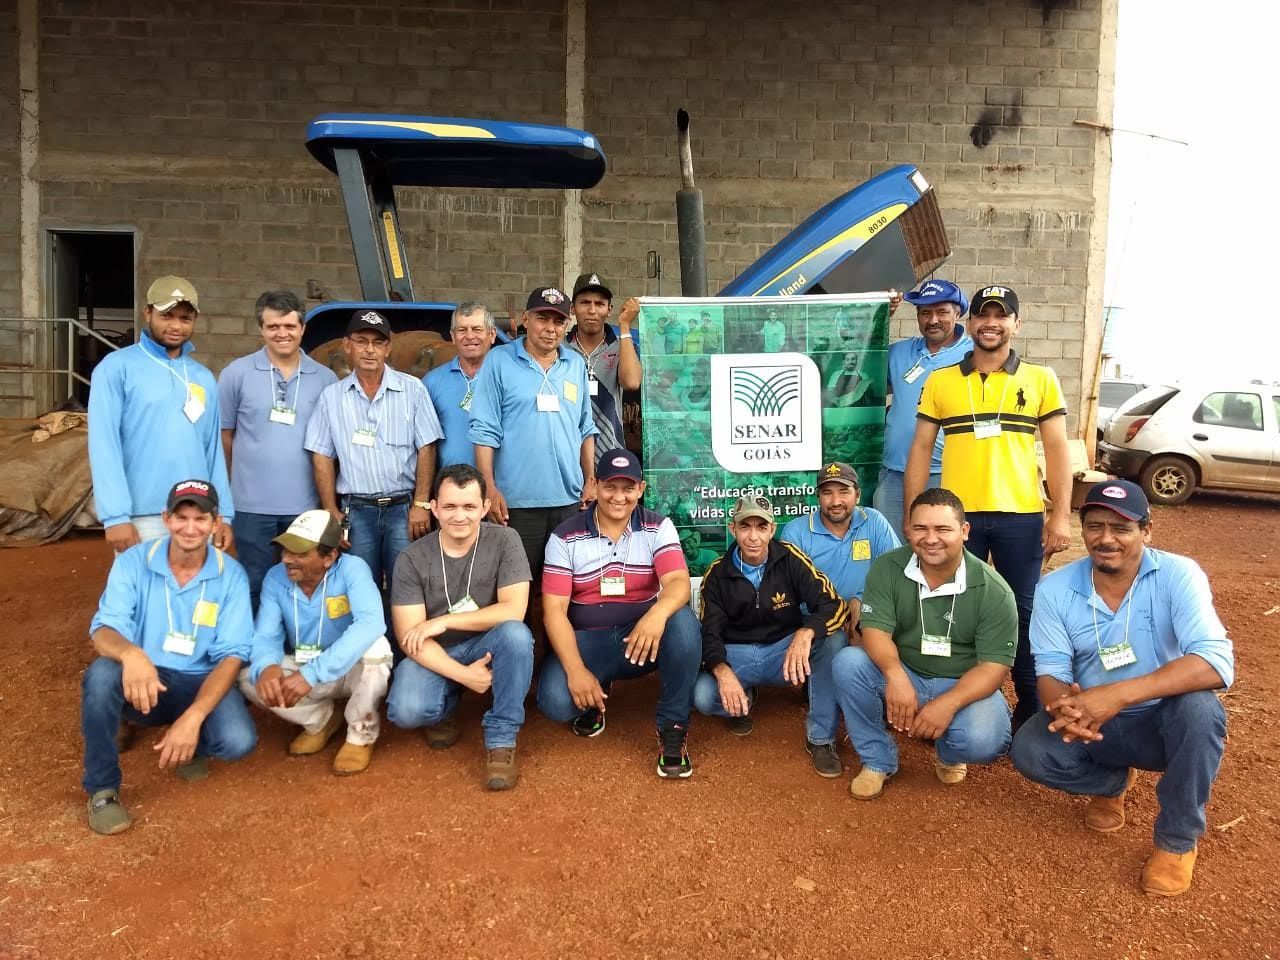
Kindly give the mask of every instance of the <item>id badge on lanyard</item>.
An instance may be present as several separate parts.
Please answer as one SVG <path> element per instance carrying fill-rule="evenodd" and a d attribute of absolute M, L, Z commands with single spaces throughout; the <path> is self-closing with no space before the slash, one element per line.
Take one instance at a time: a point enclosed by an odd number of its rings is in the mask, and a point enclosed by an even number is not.
<path fill-rule="evenodd" d="M 951 642 L 947 636 L 927 634 L 922 634 L 921 643 L 921 653 L 928 656 L 951 657 Z"/>
<path fill-rule="evenodd" d="M 283 424 L 281 425 L 292 426 L 296 423 L 296 410 L 280 405 L 274 405 L 269 414 L 269 422 Z"/>
<path fill-rule="evenodd" d="M 589 394 L 592 398 L 598 396 L 599 392 L 599 381 L 593 377 L 594 378 L 589 379 L 588 385 L 589 389 Z"/>
<path fill-rule="evenodd" d="M 187 398 L 183 408 L 183 413 L 192 424 L 196 423 L 205 411 L 205 404 L 203 399 L 196 391 L 193 385 L 188 385 Z"/>
<path fill-rule="evenodd" d="M 376 430 L 369 428 L 357 428 L 352 435 L 351 441 L 354 445 L 364 447 L 374 447 L 376 444 Z"/>
<path fill-rule="evenodd" d="M 913 366 L 904 373 L 903 378 L 904 382 L 911 384 L 921 377 L 925 371 L 921 361 L 917 361 Z"/>
<path fill-rule="evenodd" d="M 540 412 L 560 412 L 559 396 L 553 394 L 547 394 L 539 393 L 536 398 L 537 410 Z"/>
<path fill-rule="evenodd" d="M 997 420 L 982 420 L 974 423 L 973 431 L 975 439 L 980 440 L 984 440 L 997 438 L 1001 436 L 1002 430 L 1001 423 Z"/>
<path fill-rule="evenodd" d="M 194 635 L 171 630 L 166 633 L 162 649 L 166 652 L 184 656 L 190 656 L 194 653 L 196 640 Z"/>
<path fill-rule="evenodd" d="M 625 576 L 602 576 L 600 583 L 600 596 L 613 597 L 625 595 L 626 589 Z"/>
<path fill-rule="evenodd" d="M 1102 664 L 1105 670 L 1109 671 L 1133 664 L 1137 662 L 1136 654 L 1129 642 L 1125 640 L 1117 644 L 1100 648 L 1099 651 Z"/>
<path fill-rule="evenodd" d="M 299 664 L 304 664 L 313 660 L 321 654 L 322 650 L 320 646 L 312 644 L 295 646 L 294 655 L 295 661 Z"/>
<path fill-rule="evenodd" d="M 448 612 L 461 614 L 478 611 L 480 608 L 474 599 L 468 594 L 448 607 Z"/>

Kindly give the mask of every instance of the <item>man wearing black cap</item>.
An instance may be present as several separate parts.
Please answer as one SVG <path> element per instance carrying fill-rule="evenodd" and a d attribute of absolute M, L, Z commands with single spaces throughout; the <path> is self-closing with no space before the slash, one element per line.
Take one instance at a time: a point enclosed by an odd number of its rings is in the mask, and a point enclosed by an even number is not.
<path fill-rule="evenodd" d="M 645 489 L 640 463 L 631 452 L 617 447 L 600 458 L 599 498 L 591 508 L 559 525 L 548 542 L 543 576 L 544 618 L 547 636 L 555 654 L 544 661 L 537 696 L 540 711 L 555 722 L 571 722 L 574 734 L 594 738 L 605 729 L 606 703 L 612 681 L 630 679 L 658 670 L 662 683 L 656 713 L 659 750 L 656 769 L 659 777 L 685 779 L 693 773 L 686 743 L 690 709 L 701 653 L 700 625 L 689 606 L 691 583 L 680 542 L 670 519 L 637 505 Z"/>
<path fill-rule="evenodd" d="M 491 502 L 490 520 L 516 529 L 527 553 L 534 585 L 539 583 L 546 540 L 557 526 L 595 498 L 595 441 L 598 430 L 593 420 L 587 368 L 581 356 L 561 343 L 569 315 L 570 299 L 556 287 L 539 287 L 531 292 L 522 319 L 527 335 L 490 352 L 475 384 L 469 435 L 475 447 L 476 466 L 484 477 Z"/>
<path fill-rule="evenodd" d="M 1044 710 L 1026 723 L 1014 739 L 1010 757 L 1019 771 L 1032 780 L 1069 793 L 1090 796 L 1084 825 L 1102 834 L 1118 831 L 1125 825 L 1124 797 L 1136 780 L 1136 769 L 1162 772 L 1156 788 L 1159 810 L 1154 825 L 1154 848 L 1141 873 L 1140 887 L 1149 895 L 1176 896 L 1190 888 L 1199 839 L 1206 829 L 1205 807 L 1224 752 L 1227 717 L 1214 691 L 1230 686 L 1234 672 L 1233 647 L 1214 608 L 1207 577 L 1193 560 L 1152 548 L 1150 507 L 1140 487 L 1129 482 L 1110 480 L 1093 486 L 1080 509 L 1082 536 L 1089 555 L 1048 574 L 1037 587 L 1030 635 Z"/>
<path fill-rule="evenodd" d="M 904 481 L 904 501 L 909 504 L 927 487 L 938 433 L 943 435 L 942 486 L 958 495 L 970 525 L 967 548 L 996 569 L 1014 592 L 1019 614 L 1019 640 L 1012 674 L 1018 701 L 1012 720 L 1015 729 L 1038 710 L 1035 673 L 1028 637 L 1034 594 L 1045 556 L 1066 548 L 1069 538 L 1071 475 L 1066 426 L 1066 403 L 1056 375 L 1051 368 L 1025 362 L 1010 347 L 1020 327 L 1018 295 L 1006 285 L 988 285 L 973 295 L 968 327 L 974 348 L 956 364 L 930 373 L 922 391 Z M 1042 439 L 1051 509 L 1046 517 L 1035 445 L 1037 429 Z M 910 540 L 909 520 L 904 517 L 904 532 Z"/>
<path fill-rule="evenodd" d="M 116 556 L 89 633 L 97 656 L 82 676 L 81 726 L 85 744 L 83 788 L 89 795 L 88 820 L 95 833 L 114 834 L 127 830 L 131 821 L 119 798 L 121 775 L 116 737 L 123 720 L 135 726 L 168 726 L 155 746 L 161 768 L 176 767 L 181 778 L 194 781 L 208 774 L 207 757 L 230 761 L 246 756 L 256 745 L 256 731 L 244 701 L 234 686 L 242 662 L 248 658 L 252 628 L 247 580 L 241 565 L 208 542 L 219 521 L 217 489 L 205 479 L 179 481 L 170 489 L 162 517 L 169 535 L 131 547 Z"/>
<path fill-rule="evenodd" d="M 351 552 L 366 562 L 380 591 L 388 589 L 397 557 L 410 541 L 426 534 L 430 519 L 428 508 L 436 461 L 435 443 L 443 432 L 429 395 L 419 379 L 396 371 L 387 364 L 391 349 L 391 330 L 387 319 L 374 310 L 357 310 L 349 321 L 343 347 L 352 371 L 346 378 L 326 388 L 309 422 L 304 445 L 311 454 L 320 503 L 345 529 Z"/>
<path fill-rule="evenodd" d="M 639 312 L 639 303 L 633 298 L 625 303 L 619 317 L 619 326 L 617 334 L 607 322 L 611 310 L 612 292 L 596 272 L 578 276 L 574 284 L 571 310 L 576 325 L 567 338 L 567 346 L 582 355 L 587 366 L 589 391 L 594 421 L 599 431 L 596 441 L 597 463 L 603 451 L 625 446 L 622 417 L 623 391 L 639 389 L 643 370 L 629 330 Z"/>

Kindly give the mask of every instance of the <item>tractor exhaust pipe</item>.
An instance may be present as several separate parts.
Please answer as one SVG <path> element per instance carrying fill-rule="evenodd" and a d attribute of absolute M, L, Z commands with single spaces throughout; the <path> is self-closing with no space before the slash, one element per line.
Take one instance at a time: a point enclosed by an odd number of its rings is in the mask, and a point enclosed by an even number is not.
<path fill-rule="evenodd" d="M 676 205 L 682 297 L 707 297 L 707 286 L 705 242 L 705 223 L 702 194 L 695 187 L 689 129 L 690 119 L 688 112 L 682 108 L 677 111 L 678 149 L 682 188 L 676 194 Z"/>

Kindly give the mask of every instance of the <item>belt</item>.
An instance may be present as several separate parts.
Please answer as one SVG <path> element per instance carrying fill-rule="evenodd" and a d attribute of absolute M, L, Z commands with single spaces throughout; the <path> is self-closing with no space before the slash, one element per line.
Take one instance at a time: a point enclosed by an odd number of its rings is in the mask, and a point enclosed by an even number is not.
<path fill-rule="evenodd" d="M 346 495 L 349 501 L 357 504 L 381 507 L 393 506 L 409 502 L 412 498 L 410 493 L 382 496 L 368 496 L 352 494 Z"/>

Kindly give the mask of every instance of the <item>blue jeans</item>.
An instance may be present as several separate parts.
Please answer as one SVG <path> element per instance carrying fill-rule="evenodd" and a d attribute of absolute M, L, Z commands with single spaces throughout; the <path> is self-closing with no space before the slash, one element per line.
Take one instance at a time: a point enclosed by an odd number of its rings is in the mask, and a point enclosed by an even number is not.
<path fill-rule="evenodd" d="M 691 609 L 686 606 L 676 611 L 667 621 L 658 650 L 657 664 L 632 665 L 625 657 L 625 639 L 635 623 L 604 629 L 575 631 L 579 653 L 585 666 L 604 688 L 616 680 L 634 679 L 657 670 L 660 676 L 661 690 L 656 711 L 656 721 L 659 728 L 678 724 L 687 726 L 701 657 L 701 625 Z M 551 653 L 543 662 L 537 694 L 538 708 L 543 715 L 556 722 L 568 722 L 583 712 L 574 703 L 568 688 L 567 675 L 558 657 Z"/>
<path fill-rule="evenodd" d="M 851 743 L 866 769 L 893 775 L 898 769 L 898 745 L 885 724 L 884 676 L 863 648 L 850 647 L 837 654 L 832 669 L 836 697 L 843 712 Z M 947 764 L 992 762 L 1008 750 L 1011 739 L 1010 711 L 1002 694 L 998 689 L 988 697 L 970 704 L 957 711 L 942 738 L 936 741 L 938 759 Z M 923 677 L 904 666 L 921 706 L 953 688 L 959 679 Z"/>
<path fill-rule="evenodd" d="M 122 720 L 141 726 L 161 726 L 171 724 L 191 706 L 207 676 L 157 668 L 160 682 L 167 687 L 149 714 L 143 715 L 125 700 L 122 682 L 123 666 L 117 661 L 100 656 L 89 665 L 82 679 L 81 726 L 85 745 L 83 787 L 89 795 L 103 789 L 119 789 L 122 777 L 115 739 Z M 203 722 L 195 755 L 229 761 L 237 760 L 252 752 L 257 742 L 256 729 L 243 697 L 233 685 Z"/>
<path fill-rule="evenodd" d="M 831 664 L 837 653 L 848 645 L 846 635 L 841 629 L 814 644 L 810 652 L 809 703 L 806 731 L 808 741 L 815 744 L 830 744 L 835 742 L 839 721 L 831 680 Z M 753 702 L 755 686 L 791 686 L 783 677 L 783 668 L 786 652 L 792 640 L 793 633 L 772 644 L 739 644 L 729 643 L 725 645 L 727 662 Z M 730 716 L 721 703 L 717 681 L 710 672 L 702 672 L 698 678 L 694 693 L 694 705 L 701 714 L 722 717 Z"/>
<path fill-rule="evenodd" d="M 252 610 L 256 617 L 262 582 L 269 568 L 279 562 L 278 549 L 273 543 L 274 538 L 287 530 L 295 516 L 272 515 L 237 512 L 233 518 L 232 525 L 236 549 L 236 557 L 244 568 L 248 580 Z"/>
<path fill-rule="evenodd" d="M 484 633 L 444 648 L 452 658 L 463 664 L 469 664 L 491 653 L 493 704 L 481 720 L 487 749 L 514 747 L 525 718 L 524 700 L 530 686 L 533 666 L 533 637 L 522 622 L 506 621 Z M 453 715 L 463 686 L 406 657 L 395 669 L 392 685 L 386 701 L 388 720 L 403 730 L 438 724 Z"/>
<path fill-rule="evenodd" d="M 904 495 L 904 472 L 882 467 L 879 474 L 871 505 L 886 517 L 905 545 L 907 541 L 902 525 L 905 512 Z M 928 487 L 933 488 L 941 487 L 941 471 L 929 474 Z"/>
<path fill-rule="evenodd" d="M 1014 710 L 1014 725 L 1019 725 L 1037 712 L 1040 707 L 1037 690 L 1035 667 L 1030 647 L 1029 630 L 1035 588 L 1039 582 L 1043 560 L 1042 540 L 1044 517 L 1042 513 L 975 512 L 967 514 L 970 530 L 966 548 L 980 559 L 989 562 L 1006 581 L 1014 593 L 1018 616 L 1018 639 L 1012 677 L 1018 702 Z"/>
<path fill-rule="evenodd" d="M 399 555 L 410 543 L 408 516 L 410 506 L 408 502 L 382 507 L 356 502 L 344 497 L 344 509 L 349 522 L 350 553 L 365 561 L 370 568 L 375 583 L 386 597 L 392 579 L 395 563 Z"/>
<path fill-rule="evenodd" d="M 1060 734 L 1049 732 L 1050 714 L 1042 710 L 1023 725 L 1014 740 L 1010 756 L 1015 767 L 1030 780 L 1068 793 L 1095 796 L 1117 796 L 1125 787 L 1129 767 L 1164 772 L 1155 789 L 1160 808 L 1154 824 L 1155 846 L 1180 855 L 1193 849 L 1206 828 L 1205 809 L 1224 751 L 1227 719 L 1220 701 L 1212 691 L 1199 691 L 1166 698 L 1144 711 L 1119 714 L 1101 728 L 1103 740 L 1093 743 L 1063 743 Z"/>

